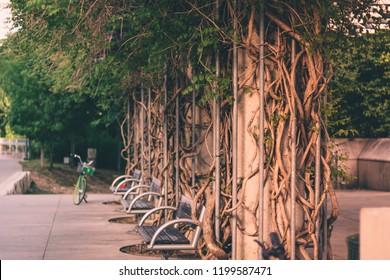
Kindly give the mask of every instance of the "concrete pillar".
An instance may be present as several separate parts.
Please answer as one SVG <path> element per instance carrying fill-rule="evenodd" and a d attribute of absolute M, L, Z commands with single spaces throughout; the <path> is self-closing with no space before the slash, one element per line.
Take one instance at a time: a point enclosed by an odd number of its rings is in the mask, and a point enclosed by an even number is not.
<path fill-rule="evenodd" d="M 390 260 L 390 244 L 389 240 L 390 232 L 390 207 L 384 208 L 365 208 L 361 209 L 360 216 L 360 240 L 359 244 L 360 250 L 360 260 Z"/>

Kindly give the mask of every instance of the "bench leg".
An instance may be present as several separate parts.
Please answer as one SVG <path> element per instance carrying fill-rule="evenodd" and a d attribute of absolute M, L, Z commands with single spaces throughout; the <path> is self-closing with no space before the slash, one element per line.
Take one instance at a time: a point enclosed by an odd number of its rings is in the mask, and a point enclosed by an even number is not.
<path fill-rule="evenodd" d="M 137 220 L 141 220 L 144 214 L 136 214 L 136 216 Z"/>
<path fill-rule="evenodd" d="M 146 244 L 140 244 L 139 246 L 139 250 L 141 254 L 146 252 L 146 246 L 147 248 Z"/>
<path fill-rule="evenodd" d="M 174 252 L 173 250 L 165 251 L 163 249 L 162 254 L 162 259 L 164 260 L 168 260 L 170 256 L 171 257 L 172 256 Z"/>

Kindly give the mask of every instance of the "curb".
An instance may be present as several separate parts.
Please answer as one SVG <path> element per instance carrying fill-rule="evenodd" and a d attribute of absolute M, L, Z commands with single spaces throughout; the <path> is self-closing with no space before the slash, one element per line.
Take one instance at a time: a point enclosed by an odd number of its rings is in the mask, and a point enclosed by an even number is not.
<path fill-rule="evenodd" d="M 31 179 L 30 172 L 28 172 L 20 171 L 15 173 L 9 177 L 2 183 L 0 185 L 0 196 L 4 195 L 8 195 L 21 194 L 25 193 L 27 189 L 29 189 L 31 185 Z"/>

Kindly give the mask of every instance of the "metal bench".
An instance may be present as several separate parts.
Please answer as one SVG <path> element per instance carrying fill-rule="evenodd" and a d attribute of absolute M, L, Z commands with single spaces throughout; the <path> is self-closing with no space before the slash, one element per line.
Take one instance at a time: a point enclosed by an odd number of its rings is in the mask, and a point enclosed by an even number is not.
<path fill-rule="evenodd" d="M 136 169 L 135 169 L 133 173 L 133 175 L 122 175 L 118 177 L 114 180 L 109 188 L 113 193 L 115 195 L 124 195 L 136 184 L 140 184 L 142 174 L 140 170 Z M 133 194 L 137 194 L 139 193 L 139 189 L 135 189 Z"/>
<path fill-rule="evenodd" d="M 123 206 L 127 209 L 127 214 L 144 214 L 154 208 L 161 206 L 163 201 L 164 196 L 160 192 L 160 187 L 161 185 L 160 180 L 152 176 L 148 191 L 146 191 L 136 196 L 130 200 L 124 198 L 122 201 Z"/>
<path fill-rule="evenodd" d="M 199 239 L 201 235 L 201 227 L 194 222 L 191 215 L 192 211 L 192 200 L 184 196 L 182 196 L 177 208 L 170 206 L 161 206 L 151 210 L 144 215 L 135 230 L 140 234 L 143 240 L 143 244 L 146 250 L 158 250 L 162 252 L 163 259 L 168 259 L 168 257 L 172 255 L 174 251 L 181 250 L 195 250 Z M 163 211 L 165 210 L 174 211 L 173 219 L 170 220 L 159 226 L 143 225 L 150 215 L 154 214 L 159 211 Z M 197 214 L 199 213 L 198 220 L 202 223 L 205 211 L 205 207 L 199 204 L 196 208 Z M 192 230 L 193 232 L 191 241 L 180 229 L 184 227 L 187 230 Z"/>

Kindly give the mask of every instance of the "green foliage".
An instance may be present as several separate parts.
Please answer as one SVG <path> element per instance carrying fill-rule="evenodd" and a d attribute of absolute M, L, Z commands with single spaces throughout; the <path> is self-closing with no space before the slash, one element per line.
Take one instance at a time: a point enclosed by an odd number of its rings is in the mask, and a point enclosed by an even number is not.
<path fill-rule="evenodd" d="M 390 92 L 389 88 L 390 80 L 390 64 L 388 64 L 390 44 L 390 31 L 385 30 L 376 33 L 357 37 L 348 37 L 336 47 L 334 49 L 333 57 L 335 69 L 335 73 L 332 81 L 330 85 L 332 101 L 337 110 L 336 114 L 330 117 L 333 122 L 332 132 L 340 134 L 344 136 L 350 136 L 348 131 L 357 131 L 360 137 L 390 137 Z"/>
<path fill-rule="evenodd" d="M 240 44 L 248 31 L 246 28 L 252 5 L 258 5 L 257 1 L 238 1 L 240 6 L 240 35 L 233 39 L 232 18 L 229 14 L 231 2 L 221 1 L 221 20 L 215 20 L 215 3 L 206 0 L 186 1 L 158 0 L 103 1 L 33 0 L 12 0 L 13 19 L 19 31 L 7 40 L 6 45 L 15 55 L 8 63 L 6 92 L 12 97 L 11 103 L 20 106 L 9 111 L 9 119 L 16 131 L 45 139 L 50 135 L 67 135 L 68 139 L 82 134 L 90 120 L 101 129 L 110 128 L 123 118 L 127 95 L 142 83 L 156 88 L 161 86 L 166 68 L 171 76 L 191 65 L 192 79 L 185 81 L 183 95 L 196 91 L 200 102 L 206 103 L 217 96 L 221 96 L 228 104 L 233 102 L 231 88 L 230 52 L 233 40 Z M 380 41 L 376 46 L 370 43 L 369 51 L 373 53 L 367 58 L 362 58 L 365 42 L 339 40 L 341 34 L 354 34 L 358 30 L 350 23 L 351 16 L 363 22 L 368 18 L 367 7 L 373 0 L 357 1 L 304 1 L 294 7 L 299 16 L 300 22 L 296 22 L 295 30 L 301 34 L 307 34 L 307 28 L 315 28 L 310 22 L 311 18 L 304 14 L 301 7 L 310 5 L 325 22 L 320 28 L 332 26 L 332 31 L 324 30 L 317 36 L 302 36 L 303 40 L 310 42 L 313 48 L 319 49 L 333 57 L 338 65 L 331 91 L 332 98 L 328 105 L 327 112 L 333 133 L 340 135 L 350 135 L 358 130 L 361 135 L 385 136 L 388 131 L 388 91 L 385 86 L 390 76 L 388 69 L 390 58 L 387 41 Z M 288 19 L 294 1 L 273 1 L 268 9 L 279 15 L 282 20 Z M 221 62 L 224 68 L 218 79 L 214 68 L 216 49 L 220 50 Z M 4 132 L 5 109 L 0 107 L 0 129 Z M 357 117 L 355 111 L 364 112 L 364 118 Z M 356 60 L 364 62 L 357 68 Z M 335 44 L 339 44 L 339 48 L 334 49 Z M 376 76 L 371 73 L 383 73 Z M 383 50 L 376 50 L 381 45 Z"/>
<path fill-rule="evenodd" d="M 9 107 L 7 111 L 7 122 L 15 133 L 26 136 L 32 140 L 43 144 L 50 150 L 61 143 L 71 142 L 84 134 L 85 127 L 89 124 L 91 116 L 94 110 L 94 106 L 87 98 L 74 100 L 66 93 L 53 93 L 40 73 L 32 70 L 33 68 L 27 63 L 16 56 L 11 51 L 7 55 L 0 56 L 0 63 L 2 64 L 3 70 L 0 76 L 0 86 L 6 95 L 9 102 Z"/>
<path fill-rule="evenodd" d="M 193 92 L 194 90 L 197 92 L 203 92 L 203 93 L 200 99 L 200 103 L 205 103 L 209 100 L 213 99 L 219 96 L 223 98 L 228 98 L 232 96 L 231 89 L 230 90 L 231 84 L 231 77 L 217 77 L 211 72 L 203 72 L 196 75 L 194 75 L 189 86 L 183 90 L 182 94 L 186 95 Z M 230 102 L 234 101 L 230 98 Z"/>

